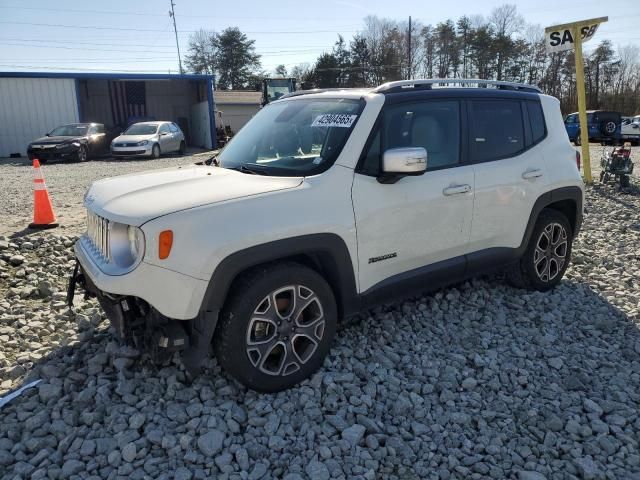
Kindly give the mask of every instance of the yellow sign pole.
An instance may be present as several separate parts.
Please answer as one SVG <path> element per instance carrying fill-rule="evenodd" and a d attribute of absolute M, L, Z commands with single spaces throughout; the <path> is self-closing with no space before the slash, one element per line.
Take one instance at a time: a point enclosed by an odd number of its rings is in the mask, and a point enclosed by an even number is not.
<path fill-rule="evenodd" d="M 576 79 L 577 89 L 581 145 L 585 184 L 592 184 L 591 164 L 590 161 L 589 140 L 588 127 L 586 109 L 586 101 L 582 44 L 580 27 L 574 26 L 572 29 L 572 35 L 574 40 L 575 50 Z"/>

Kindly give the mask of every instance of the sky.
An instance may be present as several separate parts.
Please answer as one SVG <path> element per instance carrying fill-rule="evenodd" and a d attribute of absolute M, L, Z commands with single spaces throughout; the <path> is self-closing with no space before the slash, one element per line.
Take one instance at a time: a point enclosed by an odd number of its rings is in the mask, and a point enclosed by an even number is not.
<path fill-rule="evenodd" d="M 253 40 L 265 71 L 272 72 L 277 65 L 284 64 L 290 69 L 298 63 L 313 63 L 320 53 L 330 51 L 340 33 L 348 40 L 363 27 L 364 16 L 371 15 L 405 21 L 410 17 L 424 24 L 432 24 L 466 15 L 489 15 L 493 7 L 513 2 L 527 22 L 541 27 L 594 17 L 609 16 L 609 22 L 602 25 L 593 40 L 585 45 L 585 51 L 595 47 L 600 40 L 610 39 L 615 46 L 633 44 L 640 47 L 640 2 L 636 0 L 564 0 L 533 0 L 508 2 L 504 0 L 452 0 L 444 1 L 422 0 L 325 0 L 319 1 L 291 0 L 246 0 L 242 1 L 174 0 L 180 50 L 183 58 L 187 52 L 189 35 L 201 28 L 218 31 L 236 25 Z M 171 0 L 111 0 L 104 2 L 85 0 L 0 0 L 0 71 L 100 71 L 177 73 L 178 59 L 172 20 L 169 15 Z"/>

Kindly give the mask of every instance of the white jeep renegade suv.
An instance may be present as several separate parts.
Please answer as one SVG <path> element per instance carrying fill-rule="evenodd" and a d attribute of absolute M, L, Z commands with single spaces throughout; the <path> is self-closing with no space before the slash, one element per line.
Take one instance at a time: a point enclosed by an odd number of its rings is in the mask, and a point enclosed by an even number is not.
<path fill-rule="evenodd" d="M 272 392 L 292 386 L 319 368 L 328 352 L 339 319 L 389 298 L 435 289 L 490 270 L 505 269 L 513 285 L 544 291 L 557 285 L 570 262 L 571 246 L 583 219 L 583 185 L 576 164 L 576 152 L 569 143 L 557 99 L 542 94 L 535 86 L 478 80 L 418 80 L 389 83 L 373 89 L 296 92 L 264 108 L 226 146 L 213 165 L 184 166 L 96 181 L 87 192 L 88 230 L 74 246 L 78 262 L 70 284 L 68 299 L 71 305 L 76 282 L 98 298 L 119 336 L 156 356 L 180 350 L 188 372 L 196 374 L 212 343 L 219 361 L 229 374 L 253 390 Z"/>

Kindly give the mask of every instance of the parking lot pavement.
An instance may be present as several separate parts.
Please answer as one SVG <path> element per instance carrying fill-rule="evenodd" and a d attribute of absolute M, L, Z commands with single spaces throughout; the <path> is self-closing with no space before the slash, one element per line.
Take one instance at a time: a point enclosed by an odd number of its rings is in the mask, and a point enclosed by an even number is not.
<path fill-rule="evenodd" d="M 175 157 L 165 156 L 158 159 L 117 159 L 109 158 L 92 160 L 82 163 L 68 162 L 51 162 L 43 165 L 42 169 L 56 215 L 61 226 L 58 230 L 62 233 L 81 233 L 85 220 L 85 213 L 82 204 L 84 194 L 93 181 L 104 178 L 147 170 L 194 163 L 210 156 L 209 152 L 198 152 L 188 155 Z M 25 229 L 32 220 L 33 177 L 32 162 L 25 158 L 17 159 L 0 159 L 0 235 L 10 235 Z"/>
<path fill-rule="evenodd" d="M 102 478 L 313 478 L 467 479 L 471 478 L 566 479 L 639 479 L 640 468 L 640 188 L 620 193 L 615 187 L 596 185 L 587 189 L 585 223 L 573 249 L 573 262 L 561 284 L 550 293 L 529 292 L 505 286 L 500 276 L 484 277 L 433 293 L 364 312 L 359 321 L 342 324 L 321 370 L 301 385 L 273 396 L 245 390 L 225 376 L 214 360 L 207 361 L 203 375 L 189 385 L 178 360 L 155 367 L 133 349 L 114 343 L 106 319 L 94 300 L 77 299 L 75 313 L 68 313 L 63 301 L 67 276 L 73 264 L 71 247 L 75 237 L 59 229 L 0 241 L 0 396 L 34 380 L 43 380 L 0 409 L 0 471 L 8 478 L 67 478 L 77 473 Z M 62 166 L 54 177 L 58 193 L 65 191 L 64 173 L 95 165 Z M 90 179 L 68 190 L 68 202 L 79 196 Z M 101 165 L 112 170 L 91 173 L 96 178 L 114 173 L 117 167 Z"/>

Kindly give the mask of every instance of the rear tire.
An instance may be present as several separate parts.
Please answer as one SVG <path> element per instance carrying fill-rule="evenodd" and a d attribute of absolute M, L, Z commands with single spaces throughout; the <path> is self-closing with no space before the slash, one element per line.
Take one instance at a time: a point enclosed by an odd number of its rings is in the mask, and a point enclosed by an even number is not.
<path fill-rule="evenodd" d="M 328 352 L 337 325 L 337 309 L 332 290 L 324 279 L 315 271 L 296 263 L 288 262 L 257 267 L 234 282 L 233 294 L 226 303 L 214 336 L 214 350 L 219 362 L 226 372 L 247 387 L 262 392 L 277 392 L 288 388 L 307 378 L 319 368 Z"/>
<path fill-rule="evenodd" d="M 159 158 L 161 153 L 160 148 L 158 144 L 154 144 L 154 145 L 152 148 L 152 152 L 151 156 L 154 160 L 155 159 Z"/>
<path fill-rule="evenodd" d="M 577 146 L 581 146 L 581 136 L 580 131 L 578 131 L 576 136 L 574 140 L 574 145 Z"/>
<path fill-rule="evenodd" d="M 551 209 L 544 209 L 538 217 L 528 244 L 523 255 L 518 262 L 513 265 L 507 273 L 507 279 L 514 287 L 542 291 L 546 291 L 555 287 L 561 280 L 569 264 L 571 256 L 572 240 L 573 233 L 567 217 L 559 211 Z"/>

